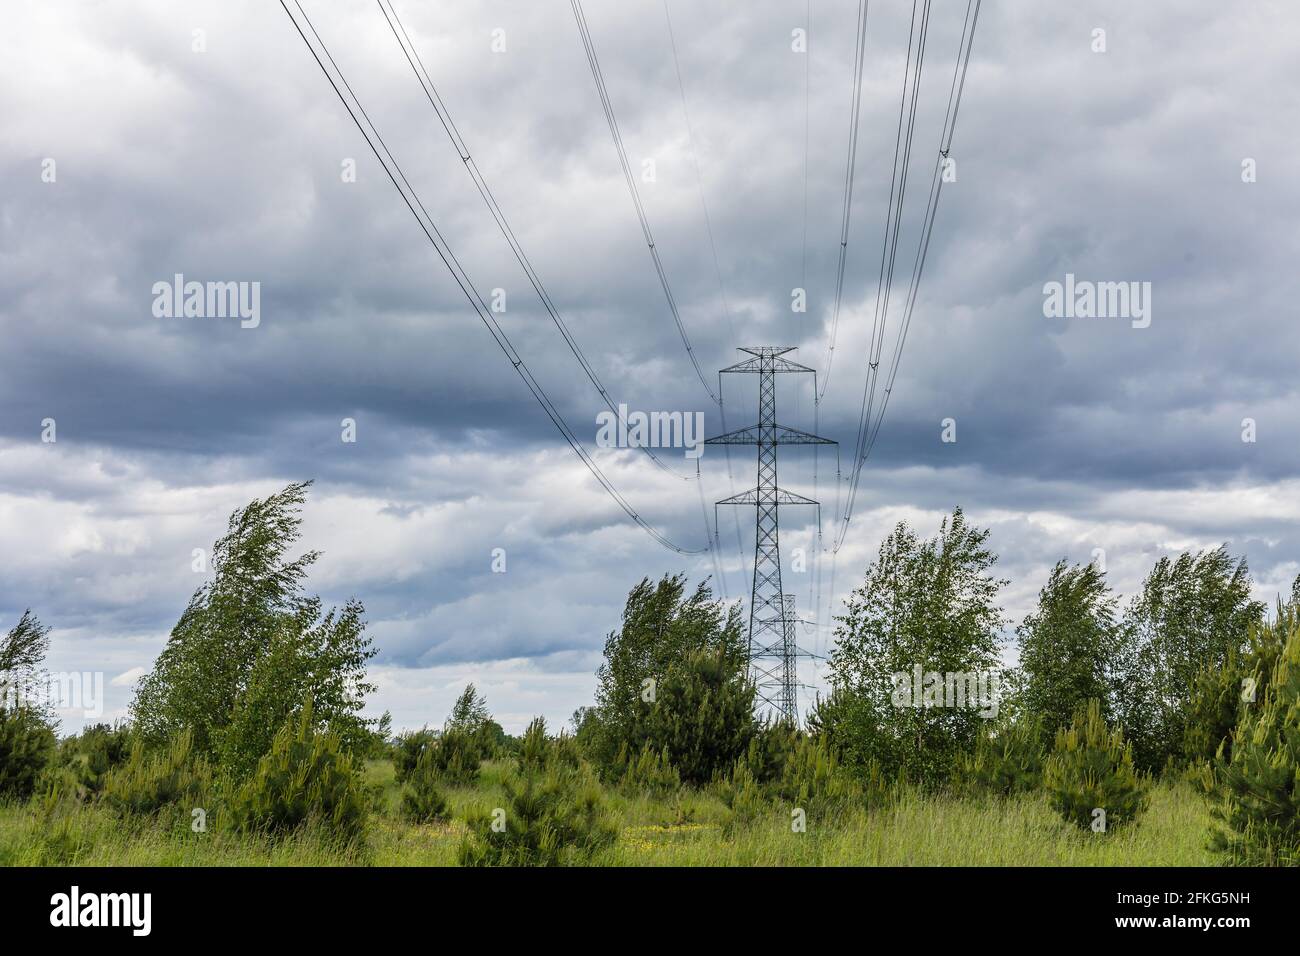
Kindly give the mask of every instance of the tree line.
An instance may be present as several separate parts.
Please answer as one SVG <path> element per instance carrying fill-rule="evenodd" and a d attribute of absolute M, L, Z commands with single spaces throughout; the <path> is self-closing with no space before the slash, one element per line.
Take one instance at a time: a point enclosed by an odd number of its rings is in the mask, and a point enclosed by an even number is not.
<path fill-rule="evenodd" d="M 506 807 L 472 809 L 460 858 L 466 863 L 581 862 L 615 839 L 604 797 L 612 790 L 665 798 L 686 788 L 709 789 L 724 800 L 737 827 L 780 811 L 823 823 L 845 806 L 886 807 L 901 787 L 984 796 L 1043 790 L 1066 819 L 1099 833 L 1138 818 L 1157 774 L 1190 780 L 1214 802 L 1224 827 L 1215 839 L 1238 861 L 1295 862 L 1300 851 L 1300 626 L 1300 585 L 1271 613 L 1253 597 L 1248 565 L 1223 547 L 1161 559 L 1124 605 L 1097 564 L 1059 562 L 1050 570 L 1032 611 L 1012 629 L 999 604 L 1004 587 L 988 535 L 957 508 L 928 539 L 903 522 L 886 537 L 838 616 L 828 665 L 830 689 L 797 727 L 758 714 L 739 605 L 716 600 L 707 581 L 691 584 L 683 573 L 642 579 L 626 597 L 619 627 L 606 635 L 595 700 L 556 735 L 538 718 L 520 738 L 505 733 L 471 684 L 442 726 L 393 735 L 390 718 L 364 716 L 374 688 L 365 671 L 375 652 L 358 599 L 328 610 L 304 585 L 318 552 L 292 556 L 310 483 L 300 483 L 237 510 L 212 550 L 213 577 L 193 593 L 155 664 L 136 689 L 128 721 L 57 741 L 53 713 L 30 704 L 0 699 L 0 798 L 103 803 L 127 817 L 189 828 L 211 815 L 216 825 L 268 837 L 322 825 L 346 841 L 362 841 L 377 798 L 364 776 L 367 762 L 390 762 L 402 794 L 399 813 L 416 825 L 447 820 L 453 812 L 447 794 L 474 787 L 488 761 L 502 765 Z M 48 630 L 28 612 L 0 643 L 0 683 L 32 678 L 48 650 Z"/>

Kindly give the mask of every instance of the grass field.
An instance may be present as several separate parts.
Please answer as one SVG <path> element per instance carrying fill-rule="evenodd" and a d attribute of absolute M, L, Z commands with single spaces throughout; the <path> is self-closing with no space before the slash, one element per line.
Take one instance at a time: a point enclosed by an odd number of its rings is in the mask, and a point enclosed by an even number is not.
<path fill-rule="evenodd" d="M 873 811 L 853 810 L 832 819 L 808 818 L 807 832 L 791 833 L 789 808 L 773 807 L 771 817 L 743 829 L 729 830 L 727 807 L 710 794 L 688 791 L 666 801 L 609 794 L 622 828 L 616 845 L 596 858 L 597 865 L 630 866 L 872 865 L 1117 866 L 1215 865 L 1219 861 L 1205 848 L 1211 820 L 1207 801 L 1184 782 L 1163 782 L 1153 787 L 1150 808 L 1134 825 L 1104 835 L 1080 831 L 1064 823 L 1038 794 L 1007 800 L 972 800 L 904 793 L 890 807 Z M 397 814 L 399 795 L 391 763 L 374 761 L 366 769 L 378 802 L 364 846 L 342 847 L 311 831 L 277 842 L 238 836 L 213 826 L 208 833 L 191 833 L 186 819 L 173 828 L 156 822 L 130 826 L 103 807 L 83 805 L 46 812 L 37 804 L 0 806 L 0 865 L 134 865 L 147 866 L 306 865 L 455 866 L 464 813 L 472 804 L 491 808 L 499 794 L 500 765 L 486 764 L 477 787 L 450 790 L 453 823 L 420 827 L 403 822 Z"/>

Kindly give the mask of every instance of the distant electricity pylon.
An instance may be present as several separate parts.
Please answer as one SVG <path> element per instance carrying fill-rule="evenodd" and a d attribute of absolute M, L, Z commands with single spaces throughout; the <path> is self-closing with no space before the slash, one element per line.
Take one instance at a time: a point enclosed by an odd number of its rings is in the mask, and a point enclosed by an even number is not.
<path fill-rule="evenodd" d="M 759 423 L 705 440 L 708 445 L 756 445 L 758 450 L 757 483 L 755 489 L 715 502 L 719 505 L 750 505 L 756 507 L 756 542 L 750 610 L 748 650 L 751 673 L 760 699 L 772 707 L 781 719 L 797 722 L 794 596 L 782 592 L 779 516 L 780 507 L 790 505 L 811 505 L 819 507 L 819 502 L 781 489 L 777 480 L 777 445 L 837 444 L 831 440 L 776 423 L 776 373 L 815 373 L 812 369 L 782 357 L 794 347 L 747 347 L 739 349 L 751 357 L 723 370 L 719 373 L 749 373 L 759 375 Z"/>

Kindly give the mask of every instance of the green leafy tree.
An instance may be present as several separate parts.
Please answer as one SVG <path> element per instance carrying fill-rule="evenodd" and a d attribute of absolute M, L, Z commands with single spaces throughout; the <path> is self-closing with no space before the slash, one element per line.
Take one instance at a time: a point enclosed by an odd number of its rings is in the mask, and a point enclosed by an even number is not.
<path fill-rule="evenodd" d="M 574 716 L 578 742 L 603 771 L 616 771 L 617 754 L 626 747 L 629 752 L 639 752 L 646 740 L 645 724 L 658 685 L 673 667 L 695 652 L 710 652 L 719 656 L 728 671 L 744 670 L 747 659 L 747 644 L 741 628 L 739 605 L 728 607 L 715 601 L 706 581 L 687 595 L 685 575 L 665 576 L 654 584 L 646 577 L 628 594 L 620 630 L 609 634 L 604 645 L 604 661 L 597 673 L 596 706 Z"/>
<path fill-rule="evenodd" d="M 1263 620 L 1264 604 L 1250 599 L 1251 583 L 1245 559 L 1234 560 L 1224 547 L 1196 554 L 1184 553 L 1175 560 L 1161 557 L 1125 613 L 1124 635 L 1115 670 L 1112 709 L 1131 741 L 1137 768 L 1147 772 L 1159 772 L 1171 761 L 1182 761 L 1186 755 L 1187 725 L 1198 677 L 1205 668 L 1222 669 L 1245 650 L 1249 632 Z"/>
<path fill-rule="evenodd" d="M 22 705 L 0 706 L 0 798 L 6 797 L 24 800 L 32 795 L 42 772 L 52 759 L 56 744 L 55 735 L 41 711 Z"/>
<path fill-rule="evenodd" d="M 45 658 L 49 648 L 49 630 L 29 609 L 24 611 L 16 625 L 0 641 L 0 703 L 11 702 L 11 698 L 24 693 L 42 677 Z"/>
<path fill-rule="evenodd" d="M 830 657 L 831 696 L 818 710 L 817 723 L 848 762 L 861 769 L 876 765 L 892 780 L 901 775 L 925 787 L 937 787 L 949 778 L 962 754 L 972 751 L 983 721 L 977 707 L 935 707 L 914 699 L 901 705 L 896 691 L 905 680 L 910 683 L 914 668 L 944 674 L 991 673 L 998 667 L 1003 619 L 996 600 L 1004 582 L 989 573 L 997 558 L 986 546 L 989 531 L 970 526 L 960 508 L 942 522 L 938 536 L 922 541 L 906 523 L 900 523 L 881 545 L 876 560 L 868 567 L 863 585 L 852 593 L 836 630 L 836 644 Z"/>
<path fill-rule="evenodd" d="M 475 733 L 490 720 L 491 716 L 485 700 L 472 683 L 467 686 L 455 703 L 446 726 L 462 729 L 470 733 Z"/>
<path fill-rule="evenodd" d="M 37 685 L 44 674 L 44 662 L 49 646 L 49 630 L 28 609 L 0 641 L 0 797 L 28 798 L 34 791 L 41 773 L 52 760 L 56 751 L 55 719 L 47 701 L 36 696 Z"/>
<path fill-rule="evenodd" d="M 149 675 L 141 680 L 131 708 L 133 723 L 146 741 L 163 742 L 189 729 L 197 753 L 216 757 L 224 768 L 242 776 L 252 772 L 261 756 L 269 751 L 276 731 L 292 716 L 306 695 L 313 698 L 317 720 L 329 726 L 346 749 L 364 749 L 372 742 L 372 721 L 360 716 L 367 696 L 375 689 L 365 675 L 366 662 L 376 654 L 365 631 L 362 605 L 353 599 L 342 608 L 323 612 L 321 599 L 302 593 L 306 574 L 319 555 L 312 550 L 290 561 L 287 554 L 300 535 L 301 511 L 310 482 L 298 483 L 234 512 L 226 534 L 215 543 L 212 552 L 213 580 L 196 590 Z"/>
<path fill-rule="evenodd" d="M 1109 730 L 1103 717 L 1100 702 L 1094 698 L 1081 709 L 1069 727 L 1058 730 L 1053 751 L 1047 759 L 1044 784 L 1054 807 L 1069 823 L 1096 832 L 1106 832 L 1132 821 L 1143 812 L 1149 801 L 1149 787 L 1135 770 L 1131 747 L 1125 743 L 1122 729 Z"/>
<path fill-rule="evenodd" d="M 1215 814 L 1224 826 L 1212 837 L 1212 846 L 1237 864 L 1300 866 L 1300 620 L 1290 608 L 1277 620 L 1260 628 L 1271 633 L 1270 637 L 1260 636 L 1258 644 L 1280 647 L 1266 683 L 1258 687 L 1254 700 L 1244 700 L 1239 722 L 1232 735 L 1232 747 L 1221 746 L 1215 768 L 1223 799 Z"/>
<path fill-rule="evenodd" d="M 1099 699 L 1104 709 L 1110 692 L 1110 674 L 1121 639 L 1116 610 L 1117 601 L 1106 584 L 1104 573 L 1094 564 L 1069 566 L 1063 559 L 1052 568 L 1046 585 L 1040 590 L 1037 607 L 1018 627 L 1019 663 L 1016 678 L 1020 708 L 1038 719 L 1038 724 L 1049 736 L 1070 723 L 1076 711 L 1089 699 Z"/>

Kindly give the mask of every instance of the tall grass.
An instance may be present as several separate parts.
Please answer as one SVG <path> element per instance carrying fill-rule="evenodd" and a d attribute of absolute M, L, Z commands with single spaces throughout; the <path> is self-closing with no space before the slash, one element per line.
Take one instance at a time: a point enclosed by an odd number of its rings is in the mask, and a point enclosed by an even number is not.
<path fill-rule="evenodd" d="M 728 831 L 729 811 L 719 798 L 706 791 L 685 791 L 662 799 L 610 792 L 608 799 L 621 824 L 617 844 L 599 855 L 595 864 L 625 866 L 876 865 L 1113 866 L 1214 865 L 1217 861 L 1206 848 L 1211 819 L 1207 801 L 1185 782 L 1170 780 L 1153 787 L 1150 809 L 1131 826 L 1101 835 L 1077 829 L 1058 817 L 1040 791 L 1012 798 L 961 798 L 904 791 L 886 808 L 871 811 L 857 808 L 822 819 L 810 814 L 806 832 L 792 832 L 789 807 L 774 805 L 749 826 Z M 182 822 L 145 821 L 129 827 L 105 807 L 70 802 L 47 808 L 38 800 L 0 805 L 0 865 L 299 866 L 345 865 L 454 866 L 468 811 L 501 805 L 503 765 L 487 762 L 476 786 L 446 788 L 453 821 L 417 826 L 400 820 L 400 793 L 390 762 L 371 762 L 365 780 L 374 792 L 377 811 L 364 846 L 344 845 L 313 829 L 276 841 L 217 830 L 195 834 Z"/>

